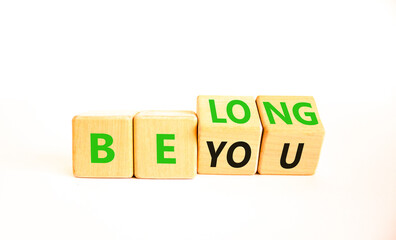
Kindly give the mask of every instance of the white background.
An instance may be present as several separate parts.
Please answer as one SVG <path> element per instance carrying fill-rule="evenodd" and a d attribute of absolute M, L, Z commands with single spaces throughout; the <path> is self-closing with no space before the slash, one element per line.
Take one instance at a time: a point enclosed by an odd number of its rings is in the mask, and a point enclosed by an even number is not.
<path fill-rule="evenodd" d="M 396 2 L 383 0 L 281 1 L 190 1 L 186 0 L 136 1 L 35 1 L 1 0 L 0 8 L 0 239 L 360 239 L 386 240 L 396 239 L 396 152 L 395 148 L 396 98 Z M 72 177 L 71 118 L 78 113 L 94 110 L 163 110 L 196 110 L 196 96 L 205 94 L 230 95 L 311 95 L 315 97 L 326 132 L 325 141 L 316 175 L 307 177 L 291 176 L 213 176 L 199 175 L 193 180 L 79 179 Z"/>

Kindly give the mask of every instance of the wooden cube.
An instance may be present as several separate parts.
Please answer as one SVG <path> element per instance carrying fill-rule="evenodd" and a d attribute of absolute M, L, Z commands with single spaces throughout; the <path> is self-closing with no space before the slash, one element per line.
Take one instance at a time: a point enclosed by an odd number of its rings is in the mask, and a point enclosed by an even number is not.
<path fill-rule="evenodd" d="M 258 168 L 260 174 L 310 175 L 314 174 L 316 169 L 324 136 L 324 128 L 319 117 L 318 111 L 313 97 L 283 96 L 258 96 L 256 100 L 264 130 L 261 146 Z"/>
<path fill-rule="evenodd" d="M 197 100 L 197 114 L 199 119 L 198 128 L 198 174 L 228 174 L 251 175 L 256 173 L 257 165 L 262 129 L 254 97 L 230 96 L 199 96 Z"/>
<path fill-rule="evenodd" d="M 185 111 L 145 111 L 137 114 L 134 119 L 134 140 L 135 176 L 138 178 L 193 178 L 197 172 L 197 118 L 195 112 Z"/>
<path fill-rule="evenodd" d="M 75 116 L 72 121 L 73 129 L 73 172 L 75 177 L 90 177 L 113 178 L 131 178 L 133 174 L 133 126 L 132 121 L 134 113 L 106 112 L 108 113 L 90 113 Z"/>

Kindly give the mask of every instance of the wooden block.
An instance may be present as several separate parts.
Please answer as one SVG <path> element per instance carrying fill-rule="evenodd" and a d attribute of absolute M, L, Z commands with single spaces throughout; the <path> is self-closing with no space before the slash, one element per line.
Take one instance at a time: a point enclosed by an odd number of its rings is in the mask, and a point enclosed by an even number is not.
<path fill-rule="evenodd" d="M 275 174 L 298 175 L 310 175 L 314 174 L 316 169 L 324 136 L 324 128 L 320 120 L 316 105 L 313 97 L 283 96 L 258 96 L 256 100 L 264 130 L 261 146 L 258 168 L 259 174 Z"/>
<path fill-rule="evenodd" d="M 73 172 L 75 177 L 90 177 L 113 178 L 131 178 L 133 174 L 133 138 L 132 125 L 133 113 L 107 112 L 102 113 L 91 113 L 74 116 L 72 124 L 73 126 Z"/>
<path fill-rule="evenodd" d="M 135 176 L 138 178 L 193 178 L 197 172 L 197 119 L 195 112 L 185 111 L 145 111 L 137 114 L 134 119 L 134 136 Z"/>
<path fill-rule="evenodd" d="M 256 174 L 259 149 L 262 131 L 262 129 L 254 97 L 230 96 L 199 96 L 197 100 L 197 113 L 199 121 L 198 126 L 198 174 L 232 174 L 249 175 Z"/>

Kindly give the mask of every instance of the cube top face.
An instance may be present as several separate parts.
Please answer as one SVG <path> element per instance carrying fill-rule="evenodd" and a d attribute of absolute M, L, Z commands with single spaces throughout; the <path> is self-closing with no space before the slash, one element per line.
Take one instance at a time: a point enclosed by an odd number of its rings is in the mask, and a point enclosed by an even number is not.
<path fill-rule="evenodd" d="M 133 111 L 124 110 L 126 111 L 112 110 L 114 111 L 92 111 L 83 113 L 76 116 L 74 117 L 77 118 L 86 118 L 95 117 L 114 118 L 133 118 L 133 116 L 137 113 Z"/>
<path fill-rule="evenodd" d="M 204 128 L 207 130 L 211 130 L 218 131 L 214 128 L 245 128 L 245 132 L 250 130 L 255 131 L 261 129 L 261 124 L 254 98 L 250 96 L 198 96 L 197 103 L 197 113 L 199 117 L 199 124 L 200 128 Z"/>
<path fill-rule="evenodd" d="M 319 158 L 322 144 L 325 132 L 313 97 L 285 96 L 259 96 L 256 100 L 264 130 L 261 146 L 258 168 L 259 174 L 304 175 L 311 175 L 315 173 Z"/>
<path fill-rule="evenodd" d="M 73 118 L 73 172 L 76 177 L 120 178 L 130 178 L 133 174 L 133 141 L 132 124 L 133 114 L 127 115 L 128 114 L 106 113 L 91 113 L 78 115 Z"/>
<path fill-rule="evenodd" d="M 215 174 L 250 175 L 255 174 L 257 169 L 257 165 L 262 129 L 254 97 L 238 96 L 199 96 L 197 100 L 197 112 L 199 120 L 198 125 L 198 173 L 203 174 Z"/>
<path fill-rule="evenodd" d="M 138 118 L 159 118 L 157 119 L 164 118 L 185 118 L 190 119 L 194 121 L 197 121 L 197 118 L 195 112 L 191 111 L 163 111 L 157 110 L 159 111 L 144 111 L 140 112 L 135 116 Z"/>
<path fill-rule="evenodd" d="M 145 111 L 137 114 L 134 119 L 134 164 L 135 176 L 138 178 L 193 178 L 197 172 L 197 118 L 194 112 L 188 111 Z"/>
<path fill-rule="evenodd" d="M 298 131 L 317 132 L 322 133 L 324 130 L 322 123 L 320 119 L 314 98 L 309 96 L 258 96 L 256 100 L 263 127 L 265 132 L 270 131 L 277 131 L 284 132 L 284 134 L 289 134 Z"/>

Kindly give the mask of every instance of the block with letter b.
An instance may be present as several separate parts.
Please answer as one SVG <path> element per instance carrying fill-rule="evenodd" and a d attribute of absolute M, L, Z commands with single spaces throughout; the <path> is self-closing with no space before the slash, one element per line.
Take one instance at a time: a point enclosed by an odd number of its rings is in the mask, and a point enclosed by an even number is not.
<path fill-rule="evenodd" d="M 135 176 L 138 178 L 193 178 L 197 172 L 197 118 L 195 112 L 185 111 L 145 111 L 137 114 L 134 119 L 134 156 Z"/>
<path fill-rule="evenodd" d="M 230 174 L 251 175 L 256 173 L 259 149 L 262 129 L 254 97 L 228 96 L 199 96 L 197 100 L 197 114 L 199 119 L 198 126 L 198 174 Z"/>
<path fill-rule="evenodd" d="M 264 131 L 262 139 L 258 167 L 258 173 L 263 174 L 307 175 L 313 175 L 316 169 L 324 136 L 324 128 L 320 119 L 316 105 L 313 97 L 285 96 L 258 96 L 256 101 Z"/>
<path fill-rule="evenodd" d="M 123 112 L 104 112 L 100 113 L 93 113 L 78 115 L 73 118 L 73 172 L 76 177 L 131 178 L 133 174 L 133 139 L 132 120 L 135 113 Z"/>

